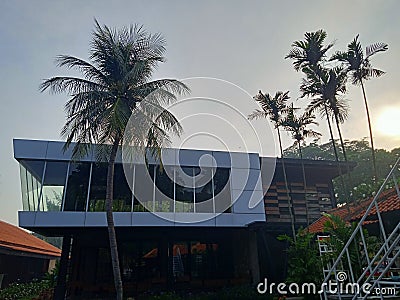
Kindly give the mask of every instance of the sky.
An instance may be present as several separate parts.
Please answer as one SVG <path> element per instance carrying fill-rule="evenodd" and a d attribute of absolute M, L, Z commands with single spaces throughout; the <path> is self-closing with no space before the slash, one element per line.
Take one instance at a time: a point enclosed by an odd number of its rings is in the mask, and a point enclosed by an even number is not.
<path fill-rule="evenodd" d="M 40 93 L 38 87 L 43 79 L 58 75 L 69 75 L 73 73 L 55 67 L 54 58 L 60 54 L 69 54 L 88 60 L 89 45 L 95 17 L 101 24 L 116 28 L 131 24 L 141 24 L 151 33 L 161 32 L 167 41 L 166 62 L 161 65 L 154 74 L 155 78 L 175 78 L 208 77 L 221 79 L 239 87 L 253 96 L 261 89 L 265 92 L 274 93 L 279 90 L 289 91 L 296 106 L 305 107 L 306 100 L 298 99 L 301 74 L 295 72 L 290 61 L 284 59 L 293 41 L 302 39 L 305 32 L 323 29 L 328 33 L 327 42 L 335 42 L 334 50 L 345 50 L 348 43 L 358 34 L 364 46 L 377 42 L 386 42 L 390 49 L 373 57 L 373 65 L 387 72 L 383 77 L 366 82 L 366 89 L 372 117 L 376 147 L 390 149 L 400 146 L 399 118 L 400 112 L 400 102 L 397 95 L 400 78 L 400 62 L 397 58 L 400 51 L 399 27 L 400 23 L 398 16 L 400 2 L 396 0 L 312 1 L 112 1 L 6 1 L 0 1 L 0 110 L 0 219 L 17 225 L 17 211 L 22 209 L 18 164 L 13 157 L 12 140 L 16 138 L 60 140 L 60 131 L 65 120 L 63 107 L 68 95 L 51 95 L 47 93 Z M 343 134 L 346 139 L 357 139 L 368 136 L 368 131 L 360 87 L 349 86 L 346 97 L 350 102 L 350 115 L 343 127 Z M 322 143 L 328 140 L 327 125 L 321 120 L 317 130 L 323 133 Z M 201 130 L 202 122 L 192 122 L 193 130 Z M 285 146 L 290 146 L 292 142 L 286 135 L 283 141 Z M 207 148 L 207 142 L 199 142 L 199 148 Z M 248 109 L 254 109 L 250 103 Z"/>

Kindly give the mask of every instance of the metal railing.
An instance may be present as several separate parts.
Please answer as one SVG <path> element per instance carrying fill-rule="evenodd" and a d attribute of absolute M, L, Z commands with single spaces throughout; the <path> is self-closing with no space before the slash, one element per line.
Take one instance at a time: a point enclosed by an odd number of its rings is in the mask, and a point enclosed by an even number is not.
<path fill-rule="evenodd" d="M 400 287 L 400 280 L 384 280 L 393 268 L 396 260 L 400 255 L 400 217 L 383 220 L 380 208 L 383 204 L 387 196 L 392 196 L 393 193 L 397 194 L 397 201 L 400 201 L 400 191 L 398 179 L 400 163 L 400 157 L 394 165 L 368 207 L 348 240 L 339 255 L 330 266 L 330 270 L 324 273 L 323 290 L 319 297 L 325 300 L 329 298 L 365 299 L 373 294 L 376 288 L 382 289 L 385 286 L 393 286 L 392 291 L 399 292 L 395 289 Z M 371 215 L 376 214 L 377 219 L 373 221 L 378 225 L 378 234 L 381 240 L 378 250 L 370 251 L 368 245 L 368 241 L 365 235 L 366 231 L 365 227 L 369 220 L 366 219 Z M 351 247 L 356 250 L 363 259 L 353 260 L 350 253 Z M 342 266 L 346 266 L 344 279 L 338 277 L 338 266 L 342 272 Z M 331 282 L 335 283 L 336 288 L 334 293 L 326 288 Z M 384 295 L 381 293 L 373 296 L 383 299 Z M 388 188 L 392 189 L 392 193 L 385 192 Z M 400 273 L 400 266 L 397 266 L 396 270 Z"/>

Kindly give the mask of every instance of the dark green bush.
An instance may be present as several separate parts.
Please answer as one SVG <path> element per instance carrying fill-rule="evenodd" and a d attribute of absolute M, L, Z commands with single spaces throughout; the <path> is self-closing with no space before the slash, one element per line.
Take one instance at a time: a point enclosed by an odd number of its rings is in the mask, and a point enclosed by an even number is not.
<path fill-rule="evenodd" d="M 262 295 L 257 292 L 256 288 L 249 285 L 247 286 L 239 286 L 235 287 L 223 288 L 217 291 L 201 292 L 194 293 L 190 292 L 169 292 L 156 295 L 149 296 L 139 299 L 154 300 L 183 300 L 187 299 L 196 300 L 245 300 L 270 299 L 274 298 L 270 295 Z"/>
<path fill-rule="evenodd" d="M 41 292 L 53 287 L 51 282 L 47 280 L 43 280 L 39 281 L 34 279 L 32 282 L 26 283 L 20 283 L 22 284 L 14 283 L 10 284 L 6 289 L 0 290 L 0 300 L 25 300 L 31 299 L 38 296 Z"/>
<path fill-rule="evenodd" d="M 59 268 L 59 264 L 57 263 L 55 268 L 50 272 L 45 274 L 44 279 L 40 280 L 35 279 L 28 283 L 14 283 L 10 284 L 7 288 L 0 290 L 0 300 L 29 300 L 37 297 L 43 292 L 51 289 L 55 286 Z"/>

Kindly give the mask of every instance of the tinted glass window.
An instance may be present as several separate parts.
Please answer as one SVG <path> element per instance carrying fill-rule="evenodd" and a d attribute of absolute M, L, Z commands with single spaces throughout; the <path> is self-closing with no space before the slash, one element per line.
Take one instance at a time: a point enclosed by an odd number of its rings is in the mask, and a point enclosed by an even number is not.
<path fill-rule="evenodd" d="M 194 191 L 195 193 L 195 208 L 196 213 L 211 213 L 214 211 L 213 198 L 212 181 L 213 173 L 211 168 L 194 168 L 194 174 L 196 174 L 196 187 Z"/>
<path fill-rule="evenodd" d="M 89 206 L 88 211 L 105 211 L 106 184 L 107 182 L 107 163 L 97 163 L 93 164 L 92 171 L 90 191 L 89 198 Z"/>
<path fill-rule="evenodd" d="M 153 206 L 154 176 L 154 165 L 148 165 L 150 166 L 142 165 L 135 165 L 135 175 L 134 192 L 135 196 L 134 211 L 154 211 Z"/>
<path fill-rule="evenodd" d="M 43 184 L 41 201 L 40 205 L 40 209 L 44 211 L 60 211 L 62 203 L 64 192 L 64 188 L 67 174 L 68 162 L 54 162 L 48 161 L 46 165 L 45 174 Z"/>
<path fill-rule="evenodd" d="M 25 168 L 24 168 L 22 164 L 20 164 L 20 173 L 21 185 L 22 199 L 23 209 L 24 211 L 28 211 L 30 210 L 28 193 L 27 184 L 27 172 Z"/>
<path fill-rule="evenodd" d="M 175 212 L 194 212 L 194 191 L 193 187 L 194 180 L 192 183 L 188 182 L 186 184 L 183 178 L 185 174 L 193 178 L 194 174 L 194 171 L 192 167 L 182 167 L 184 174 L 179 175 L 179 172 L 176 172 L 175 181 L 176 181 L 175 190 L 176 191 L 175 198 Z"/>
<path fill-rule="evenodd" d="M 174 171 L 173 167 L 165 166 L 162 169 L 159 165 L 156 168 L 156 179 L 155 200 L 155 210 L 161 212 L 173 212 L 174 208 L 173 209 L 174 189 Z"/>
<path fill-rule="evenodd" d="M 124 170 L 122 164 L 115 164 L 114 175 L 113 203 L 113 211 L 120 212 L 130 212 L 132 204 L 132 192 L 130 187 L 125 176 Z"/>
<path fill-rule="evenodd" d="M 45 162 L 37 160 L 20 160 L 21 168 L 21 185 L 23 204 L 24 209 L 34 211 L 38 209 L 38 206 L 41 188 L 41 184 L 44 167 Z"/>
<path fill-rule="evenodd" d="M 71 163 L 70 165 L 67 182 L 67 186 L 65 200 L 64 210 L 69 211 L 85 211 L 86 207 L 87 194 L 89 179 L 90 163 Z"/>
<path fill-rule="evenodd" d="M 230 180 L 229 181 L 230 174 L 230 169 L 226 168 L 217 168 L 213 179 L 214 185 L 215 209 L 217 213 L 224 212 L 231 212 L 231 203 Z"/>

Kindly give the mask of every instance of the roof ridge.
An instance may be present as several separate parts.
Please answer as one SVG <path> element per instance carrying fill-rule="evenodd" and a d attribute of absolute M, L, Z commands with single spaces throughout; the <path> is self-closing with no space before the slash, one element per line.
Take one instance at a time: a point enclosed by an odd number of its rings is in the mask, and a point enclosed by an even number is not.
<path fill-rule="evenodd" d="M 56 249 L 54 250 L 50 249 L 43 249 L 43 248 L 26 245 L 15 243 L 4 241 L 0 240 L 0 245 L 5 245 L 16 246 L 25 248 L 29 249 L 36 250 L 44 251 L 57 253 L 60 252 L 61 254 L 61 250 L 54 246 L 50 244 L 48 244 L 52 246 Z M 56 250 L 57 248 L 59 251 Z"/>

